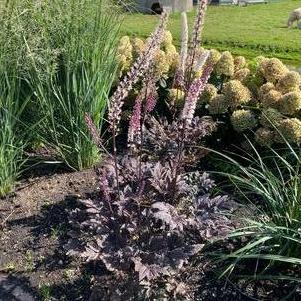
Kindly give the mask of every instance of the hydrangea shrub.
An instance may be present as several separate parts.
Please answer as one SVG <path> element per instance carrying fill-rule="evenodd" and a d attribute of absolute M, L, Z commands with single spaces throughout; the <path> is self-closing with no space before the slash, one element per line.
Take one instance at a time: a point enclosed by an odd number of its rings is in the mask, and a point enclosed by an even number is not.
<path fill-rule="evenodd" d="M 301 133 L 299 125 L 301 106 L 301 77 L 298 72 L 289 70 L 278 58 L 272 58 L 258 57 L 249 63 L 243 56 L 234 56 L 228 51 L 222 52 L 212 49 L 209 50 L 213 71 L 207 84 L 197 103 L 197 107 L 201 114 L 210 114 L 215 120 L 224 122 L 237 133 L 248 135 L 250 140 L 254 138 L 262 146 L 272 145 L 263 141 L 265 137 L 273 137 L 272 142 L 279 143 L 287 142 L 300 144 L 301 140 Z M 158 53 L 156 65 L 160 86 L 163 78 L 165 84 L 162 89 L 168 89 L 169 102 L 178 107 L 183 106 L 184 89 L 180 87 L 174 88 L 175 71 L 180 60 L 180 55 L 174 45 L 171 33 L 166 31 L 163 45 Z M 197 60 L 201 58 L 204 53 L 208 51 L 199 46 L 196 53 Z M 196 79 L 202 73 L 202 69 L 196 67 L 191 71 Z M 136 39 L 132 39 L 130 50 L 135 48 Z M 290 131 L 287 130 L 291 124 Z"/>

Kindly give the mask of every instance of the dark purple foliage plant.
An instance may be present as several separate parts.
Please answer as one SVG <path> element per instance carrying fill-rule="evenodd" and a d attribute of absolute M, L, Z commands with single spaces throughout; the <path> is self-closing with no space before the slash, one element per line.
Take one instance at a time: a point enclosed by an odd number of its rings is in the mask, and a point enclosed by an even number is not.
<path fill-rule="evenodd" d="M 194 258 L 202 249 L 207 241 L 215 237 L 220 237 L 229 231 L 233 226 L 227 215 L 231 210 L 230 201 L 227 196 L 212 196 L 212 190 L 215 185 L 207 173 L 196 170 L 196 164 L 204 154 L 201 142 L 216 129 L 215 123 L 209 118 L 194 117 L 196 102 L 208 80 L 212 69 L 209 56 L 205 59 L 202 77 L 191 81 L 188 88 L 184 108 L 172 122 L 157 119 L 151 115 L 156 103 L 157 93 L 152 68 L 154 53 L 160 46 L 169 14 L 165 12 L 161 17 L 158 27 L 149 39 L 144 51 L 134 64 L 113 95 L 109 107 L 109 118 L 110 128 L 113 138 L 113 153 L 109 154 L 97 170 L 100 191 L 97 197 L 80 201 L 85 209 L 75 209 L 71 215 L 75 230 L 67 246 L 69 254 L 78 254 L 90 261 L 100 262 L 111 275 L 111 281 L 107 280 L 96 300 L 194 300 L 194 287 L 188 280 L 186 271 L 192 264 Z M 128 133 L 128 149 L 124 151 L 118 150 L 116 140 L 119 130 L 119 123 L 124 99 L 136 82 L 141 82 L 141 90 L 138 96 L 130 119 Z M 207 2 L 201 1 L 192 44 L 198 42 Z M 96 143 L 101 147 L 101 142 L 90 119 L 86 116 L 87 124 Z M 193 48 L 190 48 L 188 57 L 189 61 L 193 61 Z"/>

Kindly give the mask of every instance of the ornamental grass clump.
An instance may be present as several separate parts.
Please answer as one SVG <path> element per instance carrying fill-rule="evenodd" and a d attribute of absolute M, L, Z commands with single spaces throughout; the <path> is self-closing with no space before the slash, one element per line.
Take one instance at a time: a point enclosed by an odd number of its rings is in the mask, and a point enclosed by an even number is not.
<path fill-rule="evenodd" d="M 17 35 L 18 27 L 14 18 L 8 16 L 11 12 L 9 5 L 5 7 L 1 7 L 0 12 L 0 25 L 2 29 L 0 33 L 0 198 L 7 196 L 14 190 L 17 181 L 23 170 L 24 165 L 26 161 L 25 150 L 30 140 L 32 140 L 35 132 L 32 128 L 27 127 L 23 120 L 29 101 L 22 88 L 23 78 L 24 74 L 28 71 L 28 64 L 21 64 L 24 55 L 22 45 L 21 36 Z"/>
<path fill-rule="evenodd" d="M 204 74 L 198 79 L 194 79 L 184 95 L 184 108 L 178 109 L 173 120 L 159 119 L 151 116 L 157 100 L 156 87 L 155 55 L 163 40 L 168 14 L 163 12 L 159 25 L 148 41 L 144 50 L 117 88 L 110 101 L 109 112 L 110 131 L 113 135 L 113 151 L 97 170 L 101 192 L 94 198 L 82 200 L 83 210 L 76 209 L 71 215 L 77 229 L 81 234 L 73 231 L 68 248 L 70 254 L 77 254 L 91 261 L 99 261 L 112 276 L 112 280 L 105 291 L 99 285 L 97 299 L 152 300 L 159 299 L 194 300 L 195 287 L 191 278 L 184 276 L 192 266 L 191 261 L 202 249 L 205 243 L 212 237 L 224 235 L 233 225 L 226 213 L 230 212 L 229 197 L 211 194 L 215 185 L 208 174 L 196 170 L 198 160 L 207 153 L 201 146 L 205 138 L 216 129 L 216 124 L 209 117 L 199 118 L 194 116 L 197 100 L 205 87 L 212 69 L 210 60 L 205 61 Z M 120 131 L 120 117 L 122 113 L 124 99 L 136 82 L 141 86 L 130 119 L 127 140 L 128 146 L 126 150 L 119 151 L 116 139 Z M 201 2 L 199 14 L 203 15 L 202 9 L 206 6 L 206 1 Z M 95 132 L 93 126 L 88 122 L 91 133 Z"/>
<path fill-rule="evenodd" d="M 21 169 L 26 160 L 23 152 L 25 139 L 25 135 L 19 134 L 20 126 L 19 119 L 22 112 L 22 106 L 16 100 L 17 94 L 14 93 L 19 90 L 17 88 L 12 86 L 5 88 L 2 81 L 2 90 L 0 93 L 0 198 L 4 197 L 12 191 L 21 172 Z"/>
<path fill-rule="evenodd" d="M 27 127 L 37 124 L 34 132 L 36 136 L 33 143 L 37 142 L 53 153 L 53 159 L 63 163 L 73 170 L 79 170 L 92 166 L 100 160 L 99 150 L 95 147 L 85 124 L 84 113 L 89 112 L 98 128 L 102 126 L 103 116 L 107 107 L 107 98 L 114 80 L 117 67 L 116 56 L 120 17 L 112 7 L 112 3 L 106 0 L 65 0 L 47 0 L 43 1 L 19 0 L 7 1 L 7 5 L 0 12 L 4 24 L 8 24 L 1 34 L 5 36 L 4 42 L 8 45 L 5 53 L 7 64 L 17 65 L 15 76 L 21 80 L 20 102 L 30 99 L 26 112 L 22 117 L 22 121 Z M 127 50 L 125 45 L 123 51 Z"/>
<path fill-rule="evenodd" d="M 232 281 L 238 277 L 247 281 L 252 287 L 252 282 L 259 282 L 264 285 L 272 285 L 276 287 L 287 288 L 288 295 L 285 299 L 289 300 L 298 299 L 298 293 L 300 281 L 301 261 L 301 241 L 300 237 L 301 217 L 301 179 L 300 170 L 301 164 L 300 149 L 293 146 L 285 139 L 285 147 L 278 151 L 271 149 L 267 156 L 263 156 L 253 144 L 249 144 L 252 151 L 244 155 L 244 159 L 250 164 L 246 167 L 226 155 L 220 154 L 237 171 L 235 174 L 223 173 L 226 178 L 231 180 L 240 200 L 245 200 L 244 204 L 245 212 L 240 218 L 241 226 L 228 235 L 227 244 L 231 244 L 232 249 L 219 256 L 226 266 L 222 274 Z M 269 130 L 261 129 L 257 136 L 265 142 L 269 142 L 271 138 Z"/>

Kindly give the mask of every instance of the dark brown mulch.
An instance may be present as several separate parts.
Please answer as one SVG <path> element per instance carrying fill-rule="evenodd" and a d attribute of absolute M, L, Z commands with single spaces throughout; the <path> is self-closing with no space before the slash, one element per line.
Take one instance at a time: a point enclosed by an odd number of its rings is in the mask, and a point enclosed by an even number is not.
<path fill-rule="evenodd" d="M 0 300 L 14 300 L 14 295 L 8 296 L 9 287 L 16 286 L 19 291 L 23 291 L 23 296 L 16 300 L 26 300 L 26 293 L 36 300 L 88 300 L 92 269 L 81 262 L 66 256 L 63 247 L 67 239 L 66 234 L 69 226 L 67 216 L 67 210 L 74 208 L 76 199 L 87 196 L 96 189 L 95 175 L 92 170 L 81 172 L 55 174 L 50 176 L 42 176 L 25 180 L 20 183 L 14 195 L 0 201 L 0 272 L 2 276 L 2 282 L 0 282 Z"/>

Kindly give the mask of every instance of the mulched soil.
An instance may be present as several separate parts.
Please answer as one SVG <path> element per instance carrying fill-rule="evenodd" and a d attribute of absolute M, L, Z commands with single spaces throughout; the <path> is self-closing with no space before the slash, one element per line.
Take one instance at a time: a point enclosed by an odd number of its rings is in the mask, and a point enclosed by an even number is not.
<path fill-rule="evenodd" d="M 0 300 L 26 300 L 25 292 L 31 295 L 34 300 L 88 300 L 90 282 L 92 277 L 90 272 L 91 268 L 82 262 L 66 256 L 63 248 L 68 228 L 67 211 L 75 207 L 76 199 L 87 196 L 96 189 L 95 175 L 92 169 L 82 172 L 56 174 L 31 178 L 21 182 L 17 188 L 15 194 L 6 199 L 0 200 Z M 14 294 L 22 294 L 20 291 L 24 291 L 23 297 L 15 297 Z M 14 287 L 20 292 L 14 293 Z"/>
<path fill-rule="evenodd" d="M 67 232 L 71 229 L 68 220 L 68 211 L 77 207 L 78 198 L 87 198 L 97 190 L 95 175 L 93 170 L 72 173 L 60 171 L 50 172 L 46 169 L 32 175 L 27 175 L 27 179 L 22 180 L 17 187 L 16 192 L 5 199 L 0 199 L 0 301 L 34 301 L 39 300 L 64 301 L 91 300 L 96 301 L 117 300 L 94 296 L 90 300 L 91 292 L 90 288 L 97 279 L 101 278 L 105 282 L 106 276 L 98 265 L 87 264 L 79 259 L 66 256 L 64 248 L 68 238 Z M 280 300 L 272 293 L 270 298 L 264 299 L 260 297 L 277 288 L 273 285 L 269 286 L 263 285 L 255 287 L 245 282 L 239 286 L 230 283 L 224 280 L 217 280 L 216 276 L 212 271 L 212 266 L 205 262 L 200 264 L 199 273 L 199 297 L 195 300 L 206 301 L 223 299 L 223 301 L 256 300 Z M 257 298 L 247 297 L 245 292 Z M 292 300 L 301 300 L 301 299 L 288 299 Z"/>

